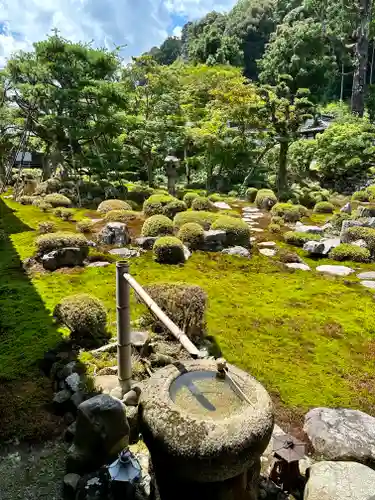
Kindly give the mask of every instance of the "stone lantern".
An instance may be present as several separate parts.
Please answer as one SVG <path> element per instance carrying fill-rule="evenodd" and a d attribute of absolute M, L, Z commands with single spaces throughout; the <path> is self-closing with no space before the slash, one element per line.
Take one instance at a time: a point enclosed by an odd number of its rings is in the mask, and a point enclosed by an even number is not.
<path fill-rule="evenodd" d="M 177 169 L 179 165 L 179 160 L 176 156 L 172 155 L 167 155 L 164 161 L 165 161 L 166 167 L 166 173 L 168 181 L 168 192 L 173 196 L 175 196 L 176 192 L 175 187 L 177 176 Z"/>

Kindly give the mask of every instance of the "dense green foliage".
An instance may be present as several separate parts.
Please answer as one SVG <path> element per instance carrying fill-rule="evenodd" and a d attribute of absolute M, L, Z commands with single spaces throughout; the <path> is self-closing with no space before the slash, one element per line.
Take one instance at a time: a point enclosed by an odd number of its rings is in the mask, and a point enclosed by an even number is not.
<path fill-rule="evenodd" d="M 194 223 L 187 223 L 182 225 L 177 235 L 180 240 L 187 246 L 192 249 L 200 248 L 204 240 L 204 231 L 200 224 Z"/>
<path fill-rule="evenodd" d="M 234 246 L 238 245 L 241 246 L 248 247 L 250 243 L 250 229 L 248 225 L 243 220 L 228 216 L 219 216 L 213 223 L 211 227 L 214 230 L 224 230 L 226 233 L 226 242 L 227 246 Z"/>
<path fill-rule="evenodd" d="M 174 225 L 179 228 L 183 225 L 187 223 L 196 223 L 202 226 L 206 230 L 210 229 L 213 222 L 217 219 L 217 215 L 211 212 L 197 211 L 187 211 L 177 214 L 174 218 Z"/>
<path fill-rule="evenodd" d="M 147 219 L 144 223 L 142 227 L 142 236 L 147 237 L 154 237 L 162 235 L 173 234 L 173 224 L 171 220 L 167 217 L 163 215 L 153 215 Z"/>
<path fill-rule="evenodd" d="M 271 212 L 273 220 L 275 216 L 281 217 L 285 222 L 297 222 L 303 217 L 307 215 L 307 210 L 304 206 L 300 205 L 294 205 L 290 203 L 277 203 L 272 207 Z M 278 222 L 276 219 L 276 223 Z M 272 221 L 275 222 L 275 220 Z"/>
<path fill-rule="evenodd" d="M 302 247 L 306 242 L 311 241 L 318 241 L 322 238 L 318 235 L 309 233 L 305 233 L 296 231 L 289 231 L 284 234 L 284 238 L 287 243 L 298 247 Z"/>
<path fill-rule="evenodd" d="M 193 210 L 198 211 L 210 211 L 213 207 L 212 203 L 211 202 L 208 198 L 202 197 L 197 197 L 192 201 L 192 205 L 191 206 Z"/>
<path fill-rule="evenodd" d="M 335 208 L 333 204 L 329 202 L 325 201 L 323 201 L 317 203 L 314 208 L 314 212 L 319 213 L 333 213 Z"/>
<path fill-rule="evenodd" d="M 358 246 L 344 243 L 334 248 L 330 253 L 330 257 L 335 260 L 340 261 L 344 261 L 346 260 L 356 262 L 369 262 L 371 256 L 370 252 L 367 248 L 363 248 Z"/>
<path fill-rule="evenodd" d="M 183 245 L 180 239 L 176 237 L 172 236 L 164 236 L 157 239 L 153 247 L 153 251 L 155 258 L 158 263 L 165 264 L 177 264 L 185 262 L 184 251 Z"/>

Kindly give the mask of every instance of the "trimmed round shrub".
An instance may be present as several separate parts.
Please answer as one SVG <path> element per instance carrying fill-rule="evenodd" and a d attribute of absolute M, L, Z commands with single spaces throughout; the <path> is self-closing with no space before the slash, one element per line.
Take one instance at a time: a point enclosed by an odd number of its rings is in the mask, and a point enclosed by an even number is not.
<path fill-rule="evenodd" d="M 71 209 L 62 207 L 62 208 L 59 209 L 59 217 L 63 219 L 64 220 L 68 221 L 72 220 L 74 215 L 74 211 Z"/>
<path fill-rule="evenodd" d="M 143 205 L 143 211 L 146 216 L 149 217 L 153 215 L 160 215 L 164 213 L 164 207 L 173 201 L 179 201 L 172 196 L 168 194 L 154 194 L 145 201 Z"/>
<path fill-rule="evenodd" d="M 163 236 L 165 237 L 158 238 L 154 244 L 153 249 L 154 256 L 156 261 L 160 263 L 169 264 L 175 264 L 184 263 L 185 261 L 183 244 L 181 240 L 175 237 L 171 236 Z"/>
<path fill-rule="evenodd" d="M 51 204 L 43 201 L 44 202 L 40 202 L 38 206 L 41 211 L 43 212 L 47 212 L 53 208 Z"/>
<path fill-rule="evenodd" d="M 271 217 L 271 223 L 274 224 L 279 225 L 283 225 L 284 223 L 284 219 L 280 216 L 276 215 Z"/>
<path fill-rule="evenodd" d="M 194 192 L 189 192 L 184 195 L 183 200 L 186 204 L 188 208 L 191 208 L 192 203 L 199 195 Z"/>
<path fill-rule="evenodd" d="M 234 197 L 234 198 L 238 196 L 238 192 L 234 190 L 230 191 L 229 190 L 228 196 L 230 197 Z"/>
<path fill-rule="evenodd" d="M 250 229 L 248 225 L 242 220 L 227 216 L 221 216 L 212 224 L 211 228 L 214 230 L 224 230 L 226 233 L 226 244 L 229 246 L 235 246 L 237 245 L 247 247 L 249 246 L 250 233 Z"/>
<path fill-rule="evenodd" d="M 187 210 L 187 206 L 185 202 L 184 202 L 180 200 L 176 199 L 164 206 L 163 210 L 163 214 L 171 219 L 173 219 L 176 214 L 180 212 L 183 212 Z"/>
<path fill-rule="evenodd" d="M 268 225 L 268 230 L 272 233 L 277 233 L 281 232 L 281 227 L 280 225 L 275 223 L 272 223 Z"/>
<path fill-rule="evenodd" d="M 364 248 L 354 245 L 342 243 L 330 251 L 329 257 L 335 260 L 339 261 L 343 261 L 348 260 L 356 262 L 368 262 L 371 256 L 370 251 L 366 248 Z"/>
<path fill-rule="evenodd" d="M 298 221 L 303 217 L 307 215 L 307 210 L 304 206 L 300 205 L 296 205 L 289 203 L 277 203 L 272 207 L 271 212 L 272 216 L 276 216 L 281 217 L 284 221 L 289 222 L 294 222 Z"/>
<path fill-rule="evenodd" d="M 315 234 L 298 232 L 296 231 L 289 231 L 284 234 L 284 239 L 288 244 L 293 245 L 299 247 L 303 247 L 304 244 L 309 241 L 318 241 L 322 238 L 319 235 Z"/>
<path fill-rule="evenodd" d="M 210 195 L 209 194 L 208 199 L 212 202 L 218 202 L 222 200 L 222 196 L 218 193 L 214 193 Z"/>
<path fill-rule="evenodd" d="M 204 240 L 204 230 L 199 224 L 195 223 L 188 223 L 183 225 L 182 225 L 178 233 L 178 238 L 187 246 L 192 249 L 200 248 Z"/>
<path fill-rule="evenodd" d="M 253 187 L 251 187 L 246 190 L 246 194 L 245 194 L 247 201 L 251 202 L 252 203 L 255 201 L 258 191 L 259 190 Z"/>
<path fill-rule="evenodd" d="M 94 223 L 91 219 L 87 218 L 85 219 L 83 219 L 76 224 L 76 228 L 78 232 L 83 233 L 89 233 L 91 232 L 94 225 Z"/>
<path fill-rule="evenodd" d="M 141 215 L 140 213 L 132 210 L 114 210 L 107 212 L 104 218 L 106 222 L 123 222 L 125 223 L 130 220 L 134 220 L 140 217 Z"/>
<path fill-rule="evenodd" d="M 97 210 L 102 214 L 105 214 L 111 211 L 118 210 L 116 211 L 123 210 L 132 210 L 131 206 L 126 202 L 122 200 L 114 199 L 109 199 L 111 200 L 106 200 L 100 203 Z"/>
<path fill-rule="evenodd" d="M 167 217 L 163 215 L 155 215 L 148 218 L 144 223 L 142 227 L 142 236 L 147 237 L 155 237 L 163 235 L 173 234 L 173 224 L 171 220 Z"/>
<path fill-rule="evenodd" d="M 194 285 L 187 285 L 183 283 L 169 284 L 171 283 L 160 283 L 145 287 L 146 291 L 161 308 L 166 312 L 173 322 L 183 330 L 190 339 L 200 338 L 205 335 L 206 325 L 205 316 L 207 304 L 207 295 L 201 287 Z M 168 336 L 171 333 L 147 310 L 145 318 L 146 322 L 154 331 L 164 331 Z"/>
<path fill-rule="evenodd" d="M 56 231 L 56 226 L 53 222 L 47 221 L 46 222 L 42 222 L 38 224 L 38 231 L 40 234 L 44 234 L 53 233 Z"/>
<path fill-rule="evenodd" d="M 187 212 L 182 212 L 177 214 L 174 218 L 174 225 L 178 228 L 187 223 L 191 223 L 193 222 L 198 224 L 202 226 L 204 230 L 209 230 L 213 222 L 218 218 L 218 214 L 210 212 L 185 211 Z"/>
<path fill-rule="evenodd" d="M 128 191 L 127 196 L 126 195 L 127 200 L 131 201 L 137 204 L 138 205 L 142 205 L 146 199 L 147 200 L 154 192 L 154 189 L 147 186 L 143 186 L 135 185 Z"/>
<path fill-rule="evenodd" d="M 104 339 L 109 338 L 106 332 L 107 318 L 106 310 L 102 302 L 97 298 L 87 294 L 78 294 L 64 298 L 56 306 L 54 310 L 54 316 L 58 322 L 65 325 L 71 332 L 71 336 L 79 346 L 85 347 L 102 343 Z"/>
<path fill-rule="evenodd" d="M 37 248 L 38 254 L 45 254 L 60 248 L 69 247 L 88 248 L 88 242 L 86 238 L 82 235 L 77 233 L 61 232 L 56 232 L 58 233 L 49 234 L 38 237 L 35 242 Z"/>
<path fill-rule="evenodd" d="M 317 213 L 325 213 L 329 214 L 333 213 L 335 208 L 333 204 L 329 202 L 325 201 L 324 201 L 317 203 L 314 208 L 314 212 Z"/>
<path fill-rule="evenodd" d="M 57 193 L 53 193 L 51 194 L 47 194 L 44 199 L 45 202 L 49 203 L 54 207 L 68 207 L 72 205 L 72 203 L 70 199 L 64 195 L 62 194 Z"/>
<path fill-rule="evenodd" d="M 369 200 L 369 193 L 367 192 L 368 191 L 362 190 L 353 193 L 352 198 L 353 201 L 368 202 Z"/>
<path fill-rule="evenodd" d="M 256 195 L 255 202 L 257 206 L 259 209 L 270 210 L 277 202 L 277 198 L 274 192 L 270 189 L 260 189 L 257 193 Z"/>
<path fill-rule="evenodd" d="M 209 211 L 213 209 L 213 205 L 211 201 L 207 198 L 203 197 L 198 197 L 193 200 L 191 207 L 193 211 Z"/>
<path fill-rule="evenodd" d="M 346 233 L 347 239 L 348 237 L 349 242 L 356 241 L 362 239 L 366 242 L 371 251 L 375 251 L 375 229 L 367 227 L 355 226 L 353 227 L 349 227 Z"/>

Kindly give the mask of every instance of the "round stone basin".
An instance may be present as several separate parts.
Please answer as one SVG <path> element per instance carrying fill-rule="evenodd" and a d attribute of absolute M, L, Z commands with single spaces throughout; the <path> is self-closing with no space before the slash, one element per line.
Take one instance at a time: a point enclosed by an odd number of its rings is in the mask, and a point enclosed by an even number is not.
<path fill-rule="evenodd" d="M 236 388 L 228 378 L 223 379 L 217 376 L 217 372 L 209 371 L 194 371 L 187 372 L 177 377 L 172 383 L 170 387 L 170 394 L 173 402 L 182 409 L 192 415 L 203 418 L 218 419 L 226 418 L 235 412 L 239 411 L 245 403 L 237 393 Z"/>

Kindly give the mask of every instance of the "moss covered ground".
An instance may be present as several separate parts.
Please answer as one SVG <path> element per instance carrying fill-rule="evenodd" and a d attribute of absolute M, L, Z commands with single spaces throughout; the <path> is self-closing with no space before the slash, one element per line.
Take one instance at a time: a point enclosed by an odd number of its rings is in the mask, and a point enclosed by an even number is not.
<path fill-rule="evenodd" d="M 347 279 L 328 277 L 312 272 L 290 271 L 273 259 L 254 254 L 250 261 L 225 255 L 196 252 L 184 266 L 168 266 L 157 264 L 150 253 L 131 261 L 131 272 L 142 285 L 161 282 L 183 282 L 200 285 L 208 293 L 209 303 L 207 315 L 208 333 L 214 336 L 228 360 L 245 369 L 265 384 L 281 407 L 280 414 L 298 415 L 313 406 L 338 406 L 358 408 L 375 415 L 375 323 L 373 293 L 362 288 L 353 277 Z M 34 364 L 47 347 L 54 345 L 64 332 L 57 330 L 53 323 L 51 313 L 55 305 L 62 297 L 75 293 L 89 292 L 101 299 L 109 310 L 109 329 L 115 334 L 115 267 L 63 270 L 52 273 L 38 273 L 29 278 L 20 267 L 20 260 L 32 256 L 34 249 L 35 229 L 40 221 L 53 219 L 60 229 L 74 230 L 74 223 L 62 221 L 31 206 L 22 206 L 7 199 L 0 202 L 2 224 L 8 236 L 0 245 L 0 338 L 0 379 L 15 380 L 32 372 Z M 140 308 L 133 299 L 132 315 L 134 320 L 139 316 Z M 375 269 L 374 264 L 351 264 L 356 269 Z M 75 217 L 77 221 L 87 215 L 87 211 L 78 210 Z M 305 257 L 306 262 L 313 268 L 319 263 Z M 319 264 L 331 262 L 323 260 Z"/>

